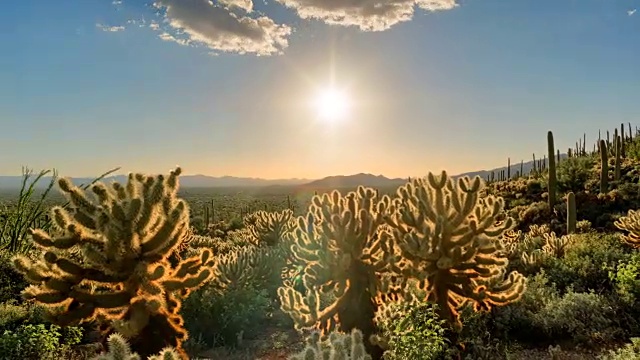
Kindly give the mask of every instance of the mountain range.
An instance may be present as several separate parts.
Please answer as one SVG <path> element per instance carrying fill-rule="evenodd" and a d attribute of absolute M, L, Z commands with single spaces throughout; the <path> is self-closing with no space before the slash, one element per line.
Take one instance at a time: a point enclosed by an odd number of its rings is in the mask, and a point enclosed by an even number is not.
<path fill-rule="evenodd" d="M 181 175 L 180 182 L 182 187 L 198 188 L 251 187 L 277 187 L 281 186 L 288 187 L 292 186 L 313 189 L 355 188 L 359 185 L 371 187 L 395 187 L 403 184 L 408 180 L 404 178 L 388 178 L 382 175 L 359 173 L 360 174 L 331 176 L 316 180 L 308 179 L 265 179 L 227 176 L 217 177 L 202 175 Z M 19 189 L 23 180 L 23 176 L 0 176 L 0 189 Z M 493 169 L 473 171 L 452 176 L 455 178 L 463 176 L 479 176 L 485 179 L 494 171 L 497 177 L 502 170 L 506 171 L 507 166 Z M 116 175 L 105 178 L 106 182 L 116 181 L 126 183 L 127 175 Z M 82 177 L 72 178 L 72 182 L 78 185 L 90 183 L 94 178 Z M 36 184 L 36 188 L 43 188 L 49 184 L 51 177 L 44 177 Z M 529 161 L 522 164 L 524 172 L 528 174 L 533 166 L 533 161 Z M 511 164 L 511 173 L 513 177 L 520 169 L 520 163 Z M 567 158 L 566 154 L 562 154 L 561 159 Z"/>

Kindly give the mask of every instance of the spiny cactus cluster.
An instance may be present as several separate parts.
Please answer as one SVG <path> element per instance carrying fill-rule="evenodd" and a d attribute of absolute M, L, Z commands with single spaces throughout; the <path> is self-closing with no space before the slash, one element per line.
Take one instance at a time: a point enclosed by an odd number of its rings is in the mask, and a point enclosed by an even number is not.
<path fill-rule="evenodd" d="M 53 207 L 52 217 L 58 229 L 49 233 L 41 230 L 32 231 L 33 240 L 44 252 L 37 262 L 23 256 L 14 257 L 14 265 L 32 285 L 23 292 L 25 297 L 53 307 L 63 306 L 63 311 L 51 312 L 52 320 L 59 325 L 95 320 L 129 338 L 134 349 L 144 357 L 157 353 L 164 347 L 171 346 L 185 359 L 181 344 L 187 337 L 179 311 L 182 299 L 212 276 L 213 259 L 210 250 L 202 249 L 196 255 L 172 265 L 169 258 L 179 248 L 188 228 L 189 211 L 185 202 L 177 198 L 178 180 L 181 170 L 178 168 L 167 177 L 130 174 L 126 185 L 115 183 L 110 187 L 99 182 L 91 187 L 95 200 L 67 179 L 60 179 L 58 185 L 71 204 L 71 208 Z"/>
<path fill-rule="evenodd" d="M 430 173 L 426 179 L 413 179 L 398 190 L 396 199 L 384 195 L 379 201 L 374 190 L 361 187 L 343 196 L 336 192 L 314 197 L 307 217 L 300 217 L 293 238 L 292 252 L 307 263 L 304 272 L 303 281 L 306 292 L 302 293 L 289 286 L 281 287 L 279 291 L 283 310 L 292 316 L 298 328 L 317 328 L 326 332 L 338 328 L 343 331 L 359 328 L 367 339 L 376 332 L 374 321 L 375 312 L 383 299 L 396 299 L 404 294 L 413 278 L 424 292 L 428 300 L 437 303 L 440 317 L 459 330 L 461 326 L 457 310 L 470 301 L 478 310 L 519 300 L 525 288 L 525 278 L 517 272 L 504 276 L 508 262 L 500 241 L 501 236 L 512 227 L 512 219 L 504 216 L 502 199 L 491 196 L 481 197 L 482 181 L 478 176 L 473 180 L 462 178 L 456 183 L 444 172 L 438 177 Z M 367 349 L 375 360 L 379 357 L 380 347 L 367 345 Z M 321 294 L 331 294 L 330 302 L 321 304 Z"/>
<path fill-rule="evenodd" d="M 457 184 L 443 171 L 439 177 L 430 173 L 426 179 L 415 179 L 398 190 L 399 199 L 395 202 L 396 211 L 391 222 L 392 231 L 389 238 L 400 251 L 402 260 L 394 264 L 394 268 L 405 281 L 412 278 L 419 281 L 419 287 L 427 292 L 429 300 L 437 304 L 440 317 L 460 330 L 461 326 L 457 309 L 470 301 L 476 310 L 487 309 L 494 305 L 500 306 L 519 299 L 525 288 L 525 277 L 514 271 L 505 279 L 505 272 L 508 261 L 499 240 L 503 234 L 513 228 L 513 220 L 508 217 L 501 221 L 497 220 L 503 215 L 503 199 L 490 196 L 481 198 L 479 194 L 483 185 L 479 176 L 472 180 L 467 177 L 458 179 Z"/>
<path fill-rule="evenodd" d="M 251 234 L 256 239 L 256 245 L 261 245 L 274 246 L 280 243 L 283 238 L 290 232 L 295 224 L 293 220 L 293 211 L 288 209 L 280 212 L 273 212 L 259 211 L 252 214 L 251 221 L 252 223 L 247 226 Z"/>
<path fill-rule="evenodd" d="M 289 360 L 370 360 L 373 358 L 366 352 L 363 339 L 363 333 L 355 328 L 350 334 L 345 334 L 337 332 L 332 332 L 326 341 L 321 341 L 321 335 L 317 332 L 313 332 L 307 339 L 307 343 L 305 349 L 298 354 L 291 356 Z"/>
<path fill-rule="evenodd" d="M 615 226 L 619 229 L 628 232 L 627 234 L 623 235 L 623 239 L 624 239 L 626 243 L 637 248 L 640 248 L 640 210 L 629 210 L 627 216 L 621 217 L 614 222 Z"/>
<path fill-rule="evenodd" d="M 376 309 L 376 297 L 389 291 L 389 282 L 378 275 L 390 270 L 389 266 L 392 253 L 376 235 L 391 201 L 386 195 L 379 201 L 375 190 L 359 187 L 357 192 L 351 192 L 344 196 L 337 191 L 319 196 L 314 196 L 307 215 L 298 219 L 297 227 L 292 235 L 291 252 L 300 263 L 305 263 L 303 282 L 306 290 L 304 295 L 291 286 L 285 286 L 278 289 L 282 310 L 293 318 L 297 328 L 318 328 L 325 334 L 339 326 L 339 330 L 347 332 L 355 328 L 361 330 L 367 338 L 375 332 L 374 318 Z M 321 294 L 331 294 L 334 300 L 329 304 L 321 304 Z M 369 351 L 381 353 L 380 349 L 368 348 Z"/>
<path fill-rule="evenodd" d="M 124 337 L 117 333 L 112 333 L 108 339 L 108 351 L 93 358 L 90 360 L 139 360 L 141 359 L 140 355 L 136 353 L 132 353 L 130 346 Z M 147 360 L 180 360 L 180 355 L 171 348 L 165 348 L 157 355 L 149 356 Z"/>

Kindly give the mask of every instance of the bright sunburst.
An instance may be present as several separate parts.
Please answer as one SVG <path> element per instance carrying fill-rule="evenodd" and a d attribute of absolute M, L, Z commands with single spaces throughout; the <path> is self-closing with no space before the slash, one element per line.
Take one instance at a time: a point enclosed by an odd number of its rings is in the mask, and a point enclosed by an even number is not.
<path fill-rule="evenodd" d="M 315 107 L 317 114 L 321 119 L 330 121 L 342 119 L 348 114 L 350 102 L 348 95 L 345 91 L 334 88 L 328 88 L 320 92 L 317 96 L 315 103 Z"/>

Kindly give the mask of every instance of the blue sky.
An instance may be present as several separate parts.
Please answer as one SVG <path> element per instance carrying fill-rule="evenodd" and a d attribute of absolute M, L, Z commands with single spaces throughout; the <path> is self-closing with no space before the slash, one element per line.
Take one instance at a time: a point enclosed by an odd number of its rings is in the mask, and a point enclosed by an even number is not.
<path fill-rule="evenodd" d="M 75 0 L 44 1 L 24 0 L 7 3 L 0 14 L 2 51 L 0 64 L 0 174 L 19 174 L 22 166 L 58 169 L 63 176 L 97 175 L 119 165 L 124 171 L 165 172 L 179 163 L 188 174 L 226 175 L 277 178 L 301 177 L 310 178 L 364 172 L 405 177 L 446 170 L 456 173 L 500 166 L 546 152 L 546 132 L 553 129 L 558 147 L 564 151 L 586 132 L 590 145 L 601 129 L 612 129 L 622 122 L 640 126 L 640 15 L 632 12 L 640 2 L 632 0 L 466 0 L 453 6 L 453 0 L 395 0 L 396 7 L 345 8 L 330 0 L 227 1 L 214 6 L 203 0 L 160 0 L 156 8 L 149 1 Z M 351 104 L 348 115 L 333 121 L 320 119 L 309 105 L 321 90 L 328 87 L 346 88 Z M 362 7 L 376 1 L 361 1 Z"/>

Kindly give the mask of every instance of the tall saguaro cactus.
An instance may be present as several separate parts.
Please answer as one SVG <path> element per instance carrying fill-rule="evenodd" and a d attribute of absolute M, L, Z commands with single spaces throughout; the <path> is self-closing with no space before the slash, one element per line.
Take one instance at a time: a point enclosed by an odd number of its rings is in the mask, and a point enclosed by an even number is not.
<path fill-rule="evenodd" d="M 556 198 L 556 191 L 557 187 L 556 180 L 556 166 L 555 157 L 554 140 L 552 131 L 548 131 L 547 137 L 548 145 L 549 166 L 548 177 L 548 200 L 549 208 L 553 209 L 555 204 Z"/>
<path fill-rule="evenodd" d="M 576 204 L 575 195 L 572 191 L 567 194 L 567 233 L 570 234 L 575 232 L 576 230 L 577 215 L 576 214 Z"/>
<path fill-rule="evenodd" d="M 623 144 L 622 146 L 623 141 L 621 136 L 617 136 L 615 140 L 615 147 L 616 145 L 615 152 L 614 173 L 614 180 L 617 181 L 620 179 L 621 173 L 621 151 Z M 624 127 L 621 128 L 624 129 Z"/>
<path fill-rule="evenodd" d="M 601 139 L 600 144 L 601 170 L 600 179 L 600 193 L 604 194 L 608 192 L 608 150 L 606 141 Z"/>
<path fill-rule="evenodd" d="M 23 256 L 14 257 L 14 265 L 31 284 L 23 293 L 25 297 L 50 306 L 64 306 L 63 312 L 51 312 L 52 320 L 61 326 L 91 320 L 105 323 L 129 339 L 134 350 L 144 357 L 155 354 L 169 346 L 175 348 L 182 358 L 187 358 L 181 344 L 187 337 L 179 311 L 182 299 L 212 276 L 213 259 L 210 250 L 204 250 L 172 267 L 169 257 L 180 247 L 188 229 L 189 211 L 186 203 L 177 198 L 178 177 L 181 172 L 179 167 L 167 177 L 160 175 L 154 177 L 131 173 L 125 186 L 116 183 L 110 188 L 100 182 L 92 187 L 97 203 L 67 179 L 60 179 L 58 185 L 71 204 L 71 208 L 53 207 L 52 217 L 60 231 L 49 233 L 39 230 L 32 231 L 33 241 L 45 251 L 41 259 L 33 261 Z"/>
<path fill-rule="evenodd" d="M 394 214 L 390 220 L 390 232 L 389 236 L 400 251 L 402 262 L 394 264 L 394 268 L 405 281 L 410 278 L 417 279 L 420 287 L 428 293 L 428 300 L 435 302 L 442 318 L 459 330 L 461 326 L 457 309 L 465 303 L 472 302 L 476 310 L 484 310 L 518 300 L 525 289 L 525 277 L 514 271 L 505 280 L 505 274 L 508 261 L 498 238 L 513 227 L 513 220 L 508 217 L 503 221 L 497 221 L 502 212 L 504 205 L 503 198 L 490 196 L 481 198 L 480 193 L 484 184 L 478 176 L 471 181 L 468 177 L 460 178 L 456 184 L 444 171 L 439 177 L 430 173 L 427 179 L 417 179 L 399 189 Z"/>

